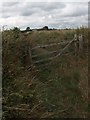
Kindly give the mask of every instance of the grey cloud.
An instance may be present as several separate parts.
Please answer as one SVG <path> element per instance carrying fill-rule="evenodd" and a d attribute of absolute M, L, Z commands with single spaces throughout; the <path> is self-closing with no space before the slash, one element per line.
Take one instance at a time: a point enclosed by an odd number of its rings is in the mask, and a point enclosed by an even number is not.
<path fill-rule="evenodd" d="M 40 8 L 26 8 L 26 11 L 23 10 L 20 14 L 22 16 L 30 16 L 34 14 L 39 14 L 40 13 L 41 15 L 42 12 Z"/>
<path fill-rule="evenodd" d="M 87 15 L 87 13 L 88 12 L 84 11 L 80 10 L 82 11 L 77 11 L 79 12 L 75 11 L 72 13 L 66 14 L 68 15 L 64 15 L 61 17 L 76 17 L 80 16 Z"/>
<path fill-rule="evenodd" d="M 35 13 L 37 14 L 41 14 L 41 13 L 45 14 L 47 12 L 51 12 L 57 9 L 63 9 L 65 6 L 65 4 L 61 3 L 53 3 L 49 4 L 51 3 L 39 2 L 41 3 L 30 3 L 26 4 L 25 9 L 27 10 L 23 11 L 22 11 L 21 15 L 26 16 L 28 16 Z"/>
<path fill-rule="evenodd" d="M 24 10 L 23 7 L 24 7 L 23 2 L 21 5 L 21 2 L 6 2 L 8 3 L 4 2 L 3 4 L 2 11 L 2 17 L 6 18 L 7 17 L 12 17 L 16 15 L 18 15 L 18 17 L 23 10 Z M 15 4 L 14 5 L 14 3 L 15 3 Z"/>
<path fill-rule="evenodd" d="M 46 11 L 51 11 L 55 9 L 60 9 L 65 8 L 66 4 L 65 6 L 65 3 L 56 2 L 58 3 L 55 2 L 49 3 L 41 2 L 43 3 L 38 3 L 38 5 L 36 7 L 42 8 L 40 9 Z"/>
<path fill-rule="evenodd" d="M 19 2 L 4 2 L 3 5 L 3 7 L 8 7 L 15 6 L 19 4 Z"/>
<path fill-rule="evenodd" d="M 85 4 L 79 4 L 81 3 L 77 4 L 76 3 L 74 4 L 75 3 L 71 4 L 70 2 L 71 7 L 70 5 L 69 8 L 70 6 L 69 11 L 66 9 L 64 9 L 64 12 L 63 10 L 61 14 L 56 14 L 55 18 L 56 17 L 76 17 L 86 15 L 88 14 L 88 8 L 87 4 L 83 5 Z"/>
<path fill-rule="evenodd" d="M 35 11 L 33 10 L 28 10 L 27 11 L 23 11 L 23 12 L 19 14 L 22 16 L 29 16 L 35 13 Z"/>
<path fill-rule="evenodd" d="M 34 27 L 37 26 L 35 27 L 40 27 L 44 25 L 47 25 L 52 27 L 56 27 L 58 28 L 60 26 L 76 26 L 82 24 L 80 23 L 85 24 L 86 24 L 86 17 L 84 17 L 88 14 L 87 11 L 88 7 L 86 3 L 85 4 L 79 3 L 63 3 L 55 2 L 51 3 L 47 2 L 37 2 L 39 3 L 34 2 L 30 3 L 32 2 L 11 2 L 3 4 L 3 12 L 2 17 L 3 19 L 7 19 L 7 17 L 9 21 L 9 17 L 11 17 L 13 21 L 15 17 L 15 16 L 22 19 L 20 24 L 20 28 L 22 26 L 28 26 L 26 25 Z M 71 8 L 66 9 L 67 5 L 67 4 L 71 5 L 72 9 L 69 9 Z M 83 21 L 79 19 L 79 18 L 83 19 L 81 17 L 84 16 L 83 18 L 84 19 Z M 19 25 L 19 24 L 18 20 L 16 23 Z M 12 24 L 14 23 L 12 22 L 11 22 Z"/>

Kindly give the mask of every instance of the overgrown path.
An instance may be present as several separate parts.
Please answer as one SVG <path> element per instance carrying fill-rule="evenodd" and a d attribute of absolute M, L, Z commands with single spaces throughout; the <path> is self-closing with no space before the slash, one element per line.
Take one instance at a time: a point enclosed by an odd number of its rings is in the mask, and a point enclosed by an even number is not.
<path fill-rule="evenodd" d="M 20 119 L 41 118 L 86 118 L 88 114 L 88 82 L 87 73 L 88 75 L 87 55 L 86 51 L 87 49 L 87 45 L 86 38 L 87 40 L 87 35 L 83 29 L 84 33 L 83 34 L 84 40 L 83 53 L 81 53 L 74 51 L 74 46 L 69 47 L 69 52 L 66 54 L 64 54 L 60 57 L 58 57 L 51 62 L 46 62 L 46 64 L 38 63 L 40 64 L 32 64 L 32 67 L 30 67 L 31 63 L 35 62 L 35 58 L 31 62 L 30 54 L 28 50 L 28 48 L 31 44 L 32 42 L 32 46 L 43 44 L 59 42 L 60 38 L 65 39 L 65 37 L 73 38 L 75 31 L 71 31 L 67 32 L 63 31 L 64 32 L 63 36 L 60 31 L 55 31 L 49 32 L 51 31 L 35 32 L 31 34 L 30 35 L 29 33 L 27 37 L 19 33 L 18 37 L 15 38 L 15 32 L 11 31 L 5 31 L 3 38 L 3 119 L 9 119 L 13 118 Z M 52 51 L 52 50 L 59 49 L 59 47 L 54 47 L 46 49 L 44 48 L 39 48 L 39 50 L 33 50 L 33 55 L 38 54 L 45 54 Z M 44 56 L 40 56 L 39 55 L 40 59 L 44 58 Z M 42 40 L 43 37 L 43 42 Z M 66 46 L 61 46 L 64 47 Z"/>

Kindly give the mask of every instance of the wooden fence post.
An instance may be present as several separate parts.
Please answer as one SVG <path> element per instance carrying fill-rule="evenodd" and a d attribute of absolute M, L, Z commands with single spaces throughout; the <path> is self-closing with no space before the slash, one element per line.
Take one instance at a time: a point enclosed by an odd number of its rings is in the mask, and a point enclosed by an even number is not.
<path fill-rule="evenodd" d="M 75 48 L 75 55 L 77 55 L 78 46 L 77 43 L 77 34 L 75 34 L 74 36 L 75 44 L 74 42 Z"/>
<path fill-rule="evenodd" d="M 79 36 L 79 52 L 81 53 L 83 50 L 83 38 L 82 34 L 80 35 Z"/>

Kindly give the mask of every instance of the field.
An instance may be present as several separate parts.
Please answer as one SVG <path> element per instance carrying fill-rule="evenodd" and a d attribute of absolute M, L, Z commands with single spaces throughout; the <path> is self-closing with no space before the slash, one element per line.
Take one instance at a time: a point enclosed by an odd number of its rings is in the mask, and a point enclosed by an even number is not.
<path fill-rule="evenodd" d="M 88 29 L 86 28 L 77 28 L 79 29 L 67 30 L 54 30 L 32 31 L 32 32 L 28 34 L 22 33 L 18 30 L 7 30 L 2 33 L 2 40 L 3 50 L 2 54 L 3 68 L 3 78 L 2 82 L 3 94 L 3 116 L 2 120 L 19 119 L 23 119 L 23 118 L 27 120 L 31 118 L 85 118 L 89 115 L 88 110 Z M 50 56 L 46 53 L 57 50 L 61 50 L 66 46 L 64 45 L 45 48 L 39 48 L 35 50 L 29 51 L 29 47 L 33 48 L 34 47 L 40 45 L 44 45 L 48 44 L 61 42 L 62 40 L 67 41 L 73 40 L 74 34 L 78 34 L 76 35 L 82 34 L 84 43 L 83 46 L 83 50 L 80 52 L 77 48 L 75 51 L 75 46 L 72 44 L 68 49 L 65 54 L 53 60 L 49 61 L 48 60 L 43 63 L 34 64 L 35 61 L 48 58 Z M 31 57 L 35 55 L 40 55 L 33 59 L 34 58 Z"/>

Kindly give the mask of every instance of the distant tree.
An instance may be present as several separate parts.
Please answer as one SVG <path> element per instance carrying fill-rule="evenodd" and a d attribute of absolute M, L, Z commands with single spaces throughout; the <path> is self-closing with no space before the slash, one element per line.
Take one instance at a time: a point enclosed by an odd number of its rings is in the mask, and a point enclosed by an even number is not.
<path fill-rule="evenodd" d="M 48 26 L 44 26 L 43 29 L 44 30 L 48 30 Z"/>
<path fill-rule="evenodd" d="M 28 27 L 27 26 L 26 31 L 30 31 L 30 27 Z"/>
<path fill-rule="evenodd" d="M 18 32 L 20 31 L 20 28 L 16 27 L 14 27 L 13 31 Z"/>
<path fill-rule="evenodd" d="M 15 26 L 13 30 L 14 32 L 14 38 L 18 38 L 19 37 L 20 29 L 21 28 L 16 27 Z"/>

